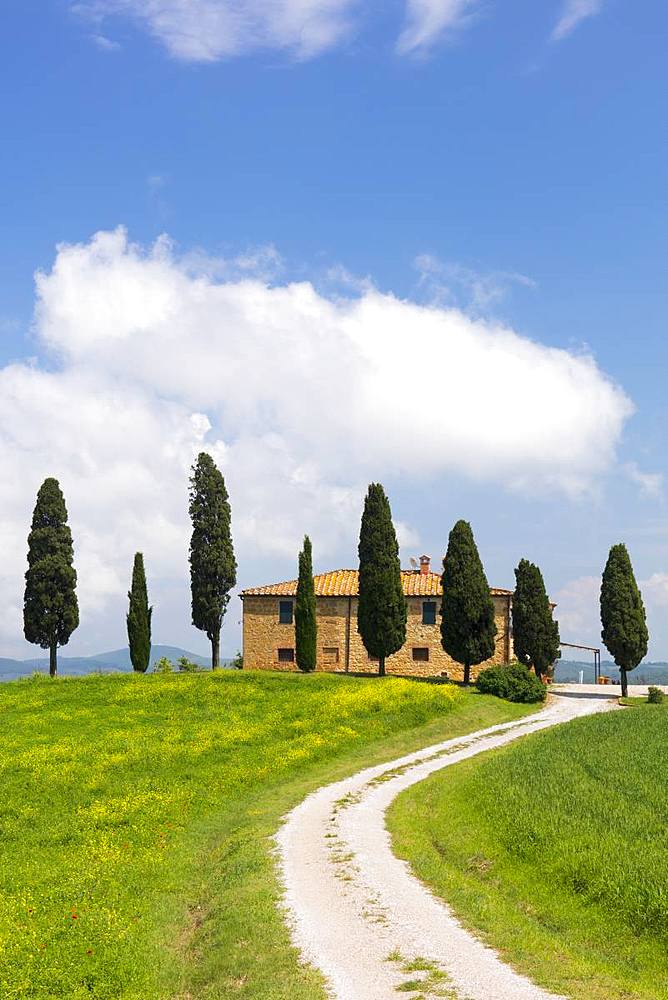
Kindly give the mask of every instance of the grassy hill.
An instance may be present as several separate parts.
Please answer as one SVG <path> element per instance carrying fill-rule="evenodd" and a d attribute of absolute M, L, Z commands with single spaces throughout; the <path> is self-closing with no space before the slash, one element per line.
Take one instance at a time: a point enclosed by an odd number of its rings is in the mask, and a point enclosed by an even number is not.
<path fill-rule="evenodd" d="M 668 992 L 668 776 L 666 765 L 667 706 L 643 706 L 583 719 L 527 739 L 496 754 L 457 765 L 402 794 L 393 805 L 388 819 L 397 852 L 411 862 L 419 876 L 444 897 L 460 918 L 527 975 L 551 991 L 579 1000 L 667 1000 Z"/>
<path fill-rule="evenodd" d="M 431 742 L 520 715 L 527 709 L 448 686 L 404 680 L 226 672 L 185 675 L 113 675 L 54 679 L 38 677 L 1 685 L 0 703 L 0 997 L 36 1000 L 231 1000 L 324 1000 L 318 975 L 298 962 L 281 919 L 269 839 L 287 810 L 319 784 Z"/>

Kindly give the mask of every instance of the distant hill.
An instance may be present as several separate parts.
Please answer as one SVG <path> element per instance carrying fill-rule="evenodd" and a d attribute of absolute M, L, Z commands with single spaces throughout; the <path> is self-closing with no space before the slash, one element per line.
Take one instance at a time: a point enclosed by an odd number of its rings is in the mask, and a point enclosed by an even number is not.
<path fill-rule="evenodd" d="M 85 675 L 96 672 L 132 672 L 128 647 L 87 657 L 76 657 L 58 656 L 58 673 L 64 675 Z M 0 657 L 0 682 L 29 676 L 35 672 L 48 673 L 48 656 L 22 660 Z M 580 669 L 585 683 L 594 683 L 594 670 L 592 661 L 559 660 L 556 668 L 555 677 L 556 682 L 578 682 Z M 668 661 L 643 663 L 629 675 L 629 683 L 634 684 L 668 684 Z M 177 647 L 166 645 L 154 645 L 151 651 L 150 671 L 156 661 L 165 656 L 175 664 L 182 655 L 206 669 L 210 667 L 210 659 Z M 602 661 L 601 673 L 619 681 L 619 671 L 611 661 Z M 222 668 L 229 667 L 231 660 L 221 660 Z"/>
<path fill-rule="evenodd" d="M 657 661 L 644 663 L 628 674 L 629 684 L 656 684 L 663 685 L 668 684 L 668 663 L 664 661 Z M 555 682 L 579 682 L 579 671 L 584 671 L 583 683 L 594 683 L 594 669 L 592 660 L 579 661 L 559 660 L 555 670 Z M 619 670 L 612 661 L 601 661 L 601 674 L 608 676 L 615 682 L 619 681 Z"/>
<path fill-rule="evenodd" d="M 96 672 L 131 672 L 132 668 L 129 653 L 129 648 L 125 647 L 117 650 L 86 657 L 76 657 L 58 656 L 58 673 L 64 675 L 84 675 Z M 29 676 L 35 672 L 48 673 L 49 665 L 48 656 L 23 660 L 0 658 L 0 682 Z M 210 667 L 210 658 L 201 656 L 180 648 L 167 645 L 154 645 L 151 651 L 150 671 L 153 667 L 154 663 L 163 657 L 167 657 L 175 664 L 178 659 L 183 656 L 203 667 Z M 221 659 L 221 667 L 227 667 L 231 661 Z"/>

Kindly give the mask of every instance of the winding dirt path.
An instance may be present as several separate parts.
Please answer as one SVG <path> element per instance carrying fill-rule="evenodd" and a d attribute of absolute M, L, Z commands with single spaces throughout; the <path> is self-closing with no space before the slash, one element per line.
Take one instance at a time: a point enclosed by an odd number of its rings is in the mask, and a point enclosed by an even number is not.
<path fill-rule="evenodd" d="M 528 718 L 500 725 L 437 744 L 317 790 L 290 813 L 276 838 L 287 916 L 294 940 L 304 959 L 323 972 L 330 996 L 336 1000 L 396 1000 L 401 996 L 416 998 L 449 997 L 461 1000 L 555 1000 L 555 995 L 544 991 L 503 963 L 494 951 L 485 946 L 461 926 L 447 907 L 413 876 L 407 864 L 393 856 L 384 813 L 397 794 L 433 772 L 531 733 L 616 706 L 609 697 L 568 691 L 553 694 L 546 708 Z"/>

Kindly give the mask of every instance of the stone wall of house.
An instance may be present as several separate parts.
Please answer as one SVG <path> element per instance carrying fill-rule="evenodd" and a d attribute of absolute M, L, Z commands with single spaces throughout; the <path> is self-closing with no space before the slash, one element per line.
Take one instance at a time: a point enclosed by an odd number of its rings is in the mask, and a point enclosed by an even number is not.
<path fill-rule="evenodd" d="M 371 660 L 364 647 L 356 625 L 357 597 L 318 597 L 317 601 L 318 651 L 317 670 L 348 671 L 356 673 L 376 673 L 378 668 L 377 661 Z M 279 660 L 279 650 L 294 649 L 295 641 L 294 625 L 280 624 L 279 619 L 279 602 L 287 599 L 274 596 L 246 595 L 243 599 L 243 653 L 245 669 L 297 670 L 296 663 Z M 443 651 L 440 640 L 440 619 L 437 613 L 436 625 L 422 625 L 422 604 L 430 599 L 411 597 L 408 602 L 407 640 L 401 650 L 386 660 L 386 673 L 416 676 L 447 676 L 453 680 L 462 680 L 462 668 Z M 495 655 L 485 664 L 472 668 L 472 677 L 487 664 L 508 662 L 512 657 L 512 639 L 509 633 L 509 599 L 507 595 L 493 596 L 497 629 Z M 414 649 L 427 650 L 428 659 L 414 659 Z M 436 598 L 437 612 L 440 607 L 440 598 Z"/>

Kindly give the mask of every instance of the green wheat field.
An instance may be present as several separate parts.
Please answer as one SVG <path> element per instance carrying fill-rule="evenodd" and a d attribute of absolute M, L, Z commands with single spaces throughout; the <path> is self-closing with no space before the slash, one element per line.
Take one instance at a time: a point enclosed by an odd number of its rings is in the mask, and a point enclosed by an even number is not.
<path fill-rule="evenodd" d="M 410 861 L 418 875 L 448 901 L 457 915 L 518 968 L 544 987 L 579 1000 L 663 1000 L 668 997 L 668 708 L 646 704 L 577 721 L 528 738 L 504 750 L 453 767 L 404 792 L 393 805 L 388 819 L 397 853 Z"/>

